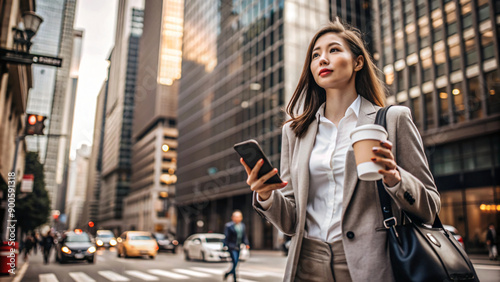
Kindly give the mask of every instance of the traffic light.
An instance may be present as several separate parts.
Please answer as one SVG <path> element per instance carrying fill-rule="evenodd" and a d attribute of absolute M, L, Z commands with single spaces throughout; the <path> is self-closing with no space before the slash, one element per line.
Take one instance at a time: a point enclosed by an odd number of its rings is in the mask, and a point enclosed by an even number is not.
<path fill-rule="evenodd" d="M 94 227 L 94 222 L 90 221 L 89 220 L 88 225 L 90 228 Z"/>
<path fill-rule="evenodd" d="M 43 131 L 45 127 L 45 124 L 44 124 L 46 117 L 44 116 L 33 114 L 28 114 L 26 118 L 26 123 L 25 134 L 28 135 L 44 135 Z"/>

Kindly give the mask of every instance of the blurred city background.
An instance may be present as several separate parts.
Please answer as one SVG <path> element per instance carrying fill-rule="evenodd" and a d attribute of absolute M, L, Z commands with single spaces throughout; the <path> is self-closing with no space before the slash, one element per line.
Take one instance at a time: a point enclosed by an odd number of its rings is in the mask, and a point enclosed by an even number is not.
<path fill-rule="evenodd" d="M 110 1 L 62 0 L 0 0 L 0 168 L 2 241 L 7 242 L 9 182 L 15 179 L 17 186 L 15 197 L 16 239 L 21 245 L 27 236 L 46 235 L 49 229 L 57 236 L 68 230 L 79 230 L 90 235 L 94 243 L 97 230 L 110 230 L 117 239 L 125 231 L 135 230 L 172 236 L 180 247 L 189 236 L 199 233 L 222 233 L 234 209 L 242 210 L 252 251 L 265 262 L 273 257 L 266 252 L 282 249 L 287 238 L 252 209 L 252 194 L 246 183 L 246 174 L 232 145 L 250 138 L 257 140 L 274 166 L 280 168 L 281 126 L 287 118 L 284 109 L 292 95 L 301 73 L 308 43 L 316 30 L 336 16 L 360 29 L 387 86 L 387 103 L 408 106 L 422 136 L 431 170 L 441 195 L 442 207 L 439 215 L 443 223 L 453 228 L 467 253 L 487 258 L 486 235 L 489 223 L 500 228 L 500 1 L 492 0 L 114 0 Z M 75 18 L 85 10 L 87 22 L 109 32 L 102 38 L 75 26 Z M 105 54 L 82 73 L 84 54 L 100 47 L 100 39 L 106 47 Z M 103 73 L 101 81 L 83 79 L 89 73 Z M 496 264 L 489 271 L 496 271 L 492 277 L 500 277 L 500 267 Z M 280 281 L 278 274 L 257 281 Z M 83 97 L 97 97 L 89 103 L 80 101 Z M 101 258 L 118 259 L 99 252 Z M 81 123 L 94 124 L 88 131 Z"/>

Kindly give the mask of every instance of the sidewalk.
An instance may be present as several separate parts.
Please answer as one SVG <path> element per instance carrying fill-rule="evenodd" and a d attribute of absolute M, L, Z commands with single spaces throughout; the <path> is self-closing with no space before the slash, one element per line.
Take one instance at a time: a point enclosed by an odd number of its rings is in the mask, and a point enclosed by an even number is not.
<path fill-rule="evenodd" d="M 487 254 L 469 254 L 469 257 L 472 263 L 474 264 L 491 265 L 495 265 L 500 266 L 500 260 L 490 260 Z"/>

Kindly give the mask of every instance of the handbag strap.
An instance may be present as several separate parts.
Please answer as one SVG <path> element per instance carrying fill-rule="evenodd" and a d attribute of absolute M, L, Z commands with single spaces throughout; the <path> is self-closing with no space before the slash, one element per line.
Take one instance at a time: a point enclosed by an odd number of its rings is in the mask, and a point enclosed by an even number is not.
<path fill-rule="evenodd" d="M 384 219 L 384 226 L 388 229 L 396 225 L 397 225 L 397 221 L 392 212 L 391 202 L 391 198 L 385 189 L 384 185 L 382 180 L 378 180 L 377 183 L 378 192 L 381 206 L 382 212 Z M 381 108 L 377 112 L 375 120 L 375 124 L 380 125 L 387 129 L 386 117 L 388 110 L 392 105 Z M 434 228 L 444 228 L 437 214 L 435 216 L 435 220 L 432 226 Z M 409 216 L 405 213 L 406 217 Z"/>

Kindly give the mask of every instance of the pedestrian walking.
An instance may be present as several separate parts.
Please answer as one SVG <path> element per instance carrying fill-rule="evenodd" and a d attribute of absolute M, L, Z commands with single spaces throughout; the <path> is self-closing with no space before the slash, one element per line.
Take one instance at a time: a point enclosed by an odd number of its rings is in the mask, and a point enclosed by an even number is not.
<path fill-rule="evenodd" d="M 53 248 L 54 242 L 54 238 L 52 235 L 51 231 L 49 230 L 47 234 L 47 235 L 42 238 L 42 242 L 44 260 L 44 264 L 48 264 L 49 262 L 49 257 L 52 246 Z"/>
<path fill-rule="evenodd" d="M 387 248 L 387 234 L 380 205 L 376 181 L 366 181 L 358 180 L 355 158 L 350 141 L 350 134 L 355 127 L 374 123 L 377 110 L 384 106 L 385 100 L 384 86 L 378 77 L 377 69 L 366 48 L 359 30 L 337 19 L 317 32 L 309 44 L 303 69 L 296 89 L 287 107 L 287 114 L 292 118 L 284 124 L 282 131 L 281 162 L 281 184 L 264 184 L 267 180 L 277 173 L 276 169 L 259 178 L 258 173 L 264 161 L 259 161 L 252 170 L 240 159 L 248 175 L 247 183 L 254 192 L 253 203 L 255 210 L 285 234 L 292 236 L 286 268 L 284 281 L 334 281 L 338 282 L 361 281 L 383 282 L 395 281 Z M 383 165 L 384 169 L 378 171 L 383 177 L 384 188 L 390 195 L 395 218 L 401 224 L 402 210 L 431 225 L 440 207 L 440 198 L 427 162 L 422 141 L 417 128 L 412 121 L 410 110 L 402 106 L 392 106 L 387 113 L 387 128 L 389 141 L 380 142 L 371 149 L 377 155 L 370 161 Z"/>
<path fill-rule="evenodd" d="M 34 240 L 30 233 L 28 233 L 25 238 L 24 243 L 23 241 L 24 249 L 23 248 L 24 255 L 23 260 L 26 261 L 28 260 L 28 257 L 33 247 L 36 249 L 36 245 L 34 242 Z"/>
<path fill-rule="evenodd" d="M 246 231 L 245 224 L 242 222 L 243 218 L 242 211 L 236 210 L 232 212 L 231 222 L 226 223 L 224 233 L 225 234 L 224 245 L 227 249 L 230 254 L 231 259 L 232 263 L 231 269 L 223 275 L 223 280 L 226 280 L 229 275 L 233 274 L 233 280 L 236 282 L 237 280 L 236 268 L 238 263 L 242 244 L 244 244 L 246 248 L 249 248 L 249 243 L 248 239 L 246 235 Z"/>
<path fill-rule="evenodd" d="M 487 246 L 489 254 L 489 258 L 490 260 L 494 260 L 498 259 L 497 242 L 497 236 L 494 224 L 490 222 L 488 229 L 486 239 Z"/>
<path fill-rule="evenodd" d="M 33 247 L 34 255 L 37 255 L 37 251 L 39 246 L 40 239 L 40 235 L 37 231 L 33 237 Z"/>

